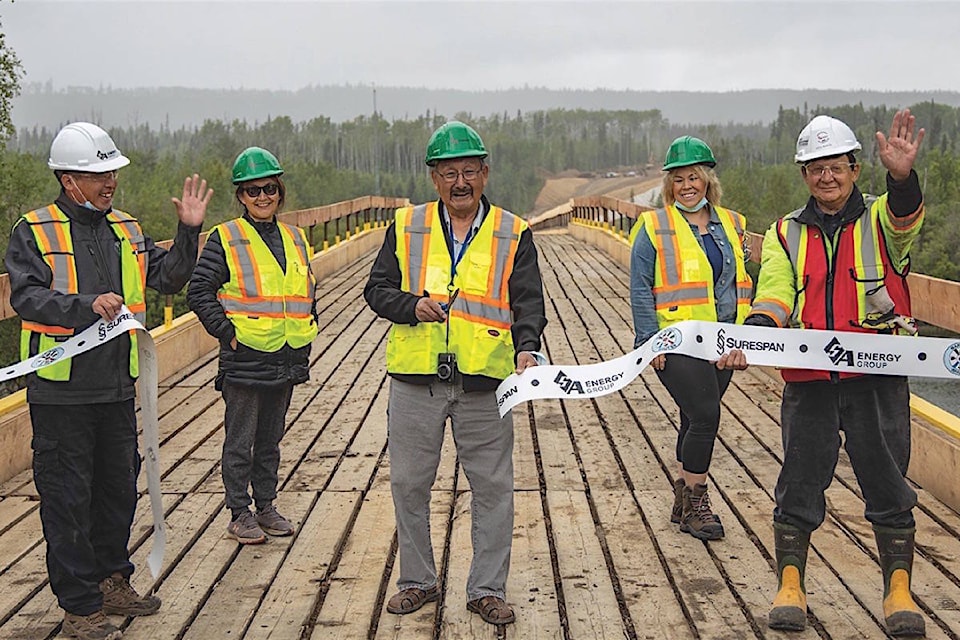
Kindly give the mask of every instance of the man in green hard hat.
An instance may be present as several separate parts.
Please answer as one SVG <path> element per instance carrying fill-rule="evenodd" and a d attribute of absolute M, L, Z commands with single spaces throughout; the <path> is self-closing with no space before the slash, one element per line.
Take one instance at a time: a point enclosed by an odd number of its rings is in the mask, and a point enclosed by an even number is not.
<path fill-rule="evenodd" d="M 430 533 L 430 495 L 440 458 L 445 422 L 450 418 L 458 456 L 471 487 L 473 559 L 466 587 L 467 608 L 492 625 L 512 623 L 516 617 L 505 598 L 513 529 L 513 416 L 500 418 L 494 390 L 504 378 L 541 362 L 540 336 L 546 323 L 540 273 L 531 231 L 520 217 L 491 204 L 483 194 L 489 174 L 486 149 L 475 129 L 454 120 L 436 130 L 428 143 L 426 159 L 439 200 L 397 210 L 363 293 L 372 310 L 393 323 L 387 340 L 387 370 L 391 378 L 388 417 L 391 481 L 397 524 L 399 567 L 398 591 L 386 604 L 388 613 L 407 614 L 440 597 Z"/>

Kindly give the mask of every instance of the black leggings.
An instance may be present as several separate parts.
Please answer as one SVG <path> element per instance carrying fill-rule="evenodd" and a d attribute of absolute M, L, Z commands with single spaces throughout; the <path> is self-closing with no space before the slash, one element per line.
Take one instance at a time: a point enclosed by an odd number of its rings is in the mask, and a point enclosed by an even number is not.
<path fill-rule="evenodd" d="M 717 369 L 714 363 L 678 354 L 667 354 L 665 368 L 655 372 L 680 409 L 680 427 L 676 448 L 676 457 L 686 472 L 700 474 L 708 471 L 719 426 L 720 414 L 720 401 L 730 382 L 733 371 Z"/>

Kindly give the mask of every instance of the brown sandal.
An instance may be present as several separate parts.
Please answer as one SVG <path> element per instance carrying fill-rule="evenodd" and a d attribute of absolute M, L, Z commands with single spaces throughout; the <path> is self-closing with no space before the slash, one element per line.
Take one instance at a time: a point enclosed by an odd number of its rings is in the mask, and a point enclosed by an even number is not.
<path fill-rule="evenodd" d="M 489 595 L 467 602 L 467 610 L 479 614 L 482 619 L 487 623 L 496 625 L 513 623 L 516 618 L 513 610 L 503 599 L 496 596 Z"/>
<path fill-rule="evenodd" d="M 428 602 L 436 601 L 439 597 L 439 590 L 436 584 L 425 590 L 421 588 L 415 587 L 404 589 L 393 595 L 388 602 L 386 608 L 389 613 L 402 615 L 411 613 L 416 611 L 423 607 Z"/>

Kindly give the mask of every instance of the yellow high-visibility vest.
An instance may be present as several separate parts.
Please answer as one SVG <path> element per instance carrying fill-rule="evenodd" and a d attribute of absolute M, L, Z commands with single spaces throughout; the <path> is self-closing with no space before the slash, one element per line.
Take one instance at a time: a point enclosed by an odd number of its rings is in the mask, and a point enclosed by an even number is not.
<path fill-rule="evenodd" d="M 657 253 L 653 291 L 659 328 L 663 328 L 685 320 L 717 321 L 712 268 L 706 254 L 684 216 L 673 205 L 653 211 L 646 211 L 641 214 L 644 229 Z M 718 206 L 714 207 L 728 241 L 733 249 L 736 265 L 737 323 L 742 323 L 750 311 L 752 281 L 745 269 L 743 246 L 745 219 L 741 214 Z"/>
<path fill-rule="evenodd" d="M 277 223 L 282 238 L 286 264 L 285 273 L 264 241 L 251 223 L 241 217 L 217 226 L 230 275 L 229 280 L 218 290 L 218 299 L 228 318 L 234 326 L 238 343 L 265 352 L 276 352 L 287 343 L 293 348 L 300 348 L 312 342 L 318 331 L 312 312 L 315 296 L 315 279 L 310 268 L 312 250 L 302 229 L 282 223 Z"/>
<path fill-rule="evenodd" d="M 423 205 L 398 209 L 395 214 L 396 252 L 402 278 L 401 290 L 422 296 L 427 292 L 439 301 L 448 301 L 453 291 L 459 289 L 459 294 L 448 312 L 449 342 L 446 323 L 423 322 L 413 325 L 393 324 L 387 339 L 387 368 L 390 373 L 413 374 L 436 374 L 438 353 L 448 352 L 456 354 L 458 371 L 471 375 L 482 375 L 502 380 L 514 371 L 514 349 L 511 330 L 512 320 L 508 285 L 521 234 L 528 226 L 522 219 L 496 206 L 492 206 L 465 252 L 451 281 L 452 261 L 445 238 L 436 201 Z"/>
<path fill-rule="evenodd" d="M 29 225 L 42 257 L 53 273 L 51 289 L 68 294 L 78 294 L 78 280 L 70 220 L 56 205 L 52 205 L 26 213 L 20 219 Z M 142 229 L 136 219 L 123 211 L 113 210 L 104 217 L 120 244 L 122 284 L 124 303 L 143 325 L 146 321 L 145 294 L 148 256 Z M 39 354 L 56 346 L 58 341 L 75 334 L 73 328 L 38 323 L 21 319 L 21 358 L 25 359 L 34 355 L 30 348 L 32 336 L 39 335 Z M 38 377 L 54 381 L 67 381 L 71 377 L 72 359 L 68 358 L 36 371 Z M 130 331 L 129 369 L 131 377 L 138 378 L 139 368 L 136 331 Z"/>

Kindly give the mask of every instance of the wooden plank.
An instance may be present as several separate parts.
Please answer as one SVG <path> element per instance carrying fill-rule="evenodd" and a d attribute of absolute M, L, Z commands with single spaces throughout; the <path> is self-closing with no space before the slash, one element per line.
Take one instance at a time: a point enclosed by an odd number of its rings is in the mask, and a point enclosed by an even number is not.
<path fill-rule="evenodd" d="M 184 635 L 184 640 L 206 640 L 210 638 L 242 637 L 253 618 L 269 586 L 273 581 L 295 537 L 278 538 L 270 537 L 267 544 L 243 547 L 227 570 L 213 586 L 213 590 Z M 297 527 L 303 522 L 315 498 L 315 494 L 286 492 L 278 497 L 277 506 Z"/>
<path fill-rule="evenodd" d="M 517 619 L 515 624 L 506 628 L 508 637 L 527 639 L 550 639 L 562 637 L 562 628 L 544 514 L 539 491 L 516 491 L 514 495 L 515 505 L 515 518 L 510 571 L 506 590 L 508 601 L 514 603 Z"/>
<path fill-rule="evenodd" d="M 364 499 L 356 521 L 348 537 L 339 563 L 329 579 L 329 586 L 310 638 L 314 640 L 351 640 L 366 636 L 369 630 L 373 613 L 378 607 L 378 595 L 391 545 L 394 520 L 392 500 L 389 494 L 384 492 L 370 492 Z"/>
<path fill-rule="evenodd" d="M 382 605 L 374 640 L 419 640 L 432 638 L 437 617 L 444 600 L 449 597 L 456 597 L 447 591 L 443 593 L 442 600 L 424 605 L 420 610 L 412 614 L 398 615 L 387 612 L 386 605 L 388 600 L 397 590 L 396 584 L 400 574 L 399 559 L 394 555 L 392 569 L 382 588 Z M 431 502 L 431 539 L 434 551 L 438 576 L 443 577 L 446 572 L 444 563 L 446 542 L 451 522 L 450 514 L 454 493 L 450 491 L 434 491 Z"/>
<path fill-rule="evenodd" d="M 246 640 L 266 639 L 279 640 L 299 640 L 308 623 L 324 582 L 329 579 L 328 572 L 347 535 L 348 516 L 358 507 L 360 492 L 324 492 L 308 515 L 279 571 L 267 590 L 262 603 L 244 636 Z"/>
<path fill-rule="evenodd" d="M 480 616 L 466 610 L 466 582 L 473 555 L 471 541 L 471 526 L 470 501 L 473 493 L 466 491 L 457 495 L 454 511 L 449 553 L 449 563 L 446 569 L 445 593 L 439 631 L 440 637 L 446 640 L 466 640 L 498 637 L 498 628 L 483 621 Z M 511 594 L 507 594 L 508 600 L 516 609 L 517 603 Z"/>

